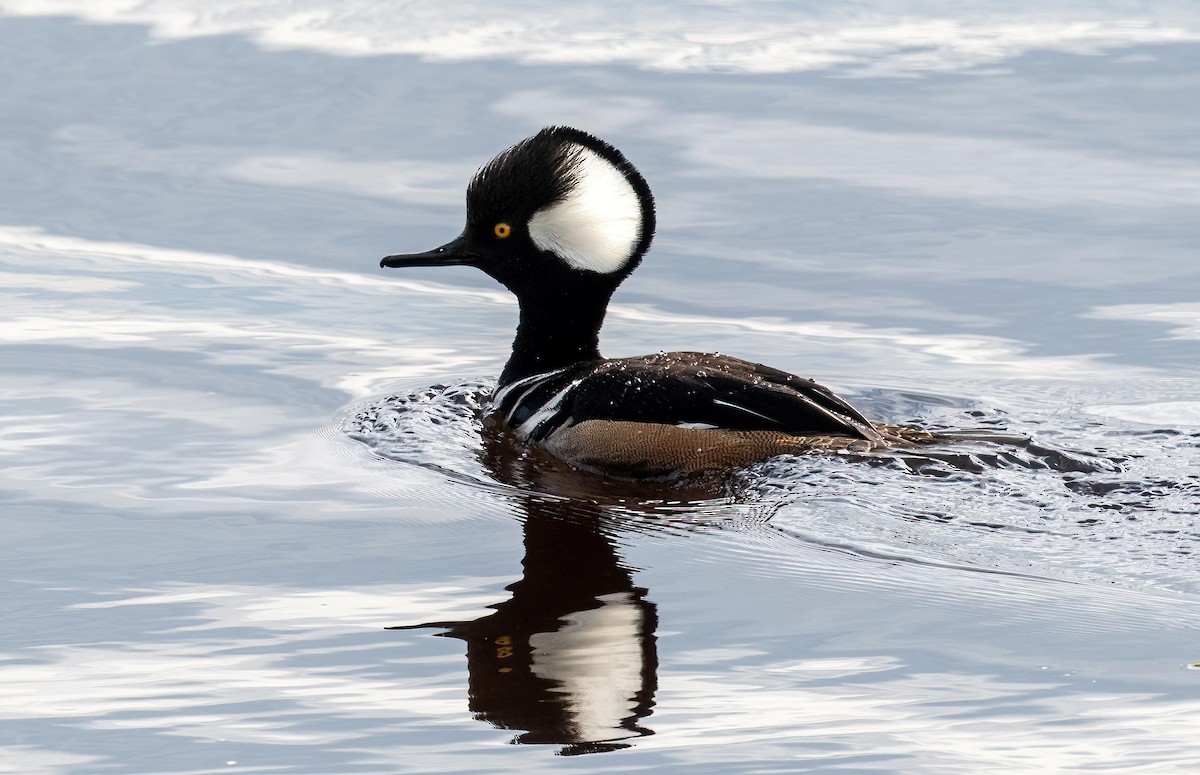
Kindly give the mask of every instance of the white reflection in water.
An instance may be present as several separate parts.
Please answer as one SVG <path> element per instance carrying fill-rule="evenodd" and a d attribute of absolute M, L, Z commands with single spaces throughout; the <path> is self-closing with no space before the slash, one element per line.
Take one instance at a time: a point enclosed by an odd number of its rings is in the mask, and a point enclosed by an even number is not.
<path fill-rule="evenodd" d="M 134 243 L 92 240 L 48 233 L 39 227 L 0 225 L 0 245 L 5 251 L 5 262 L 96 272 L 144 272 L 150 268 L 187 274 L 197 274 L 241 287 L 260 284 L 264 278 L 272 283 L 291 281 L 307 281 L 317 285 L 356 286 L 365 289 L 405 289 L 418 291 L 423 295 L 446 295 L 491 301 L 515 307 L 511 294 L 442 286 L 438 284 L 331 270 L 211 253 L 184 250 Z M 79 266 L 66 265 L 63 258 L 80 262 Z M 152 278 L 142 277 L 138 280 L 145 283 Z"/>
<path fill-rule="evenodd" d="M 400 374 L 445 376 L 499 361 L 506 355 L 509 331 L 497 330 L 494 348 L 474 355 L 463 346 L 479 337 L 475 330 L 465 339 L 454 334 L 464 325 L 453 321 L 455 309 L 478 311 L 478 301 L 510 308 L 515 304 L 509 294 L 303 267 L 260 260 L 50 235 L 29 228 L 0 228 L 0 245 L 15 262 L 45 265 L 52 259 L 61 269 L 93 276 L 152 269 L 233 286 L 264 286 L 268 293 L 311 313 L 306 325 L 294 315 L 285 323 L 263 315 L 251 305 L 242 310 L 193 308 L 162 311 L 159 304 L 122 303 L 103 314 L 108 299 L 121 300 L 122 294 L 96 299 L 85 309 L 62 310 L 50 300 L 14 301 L 9 308 L 19 316 L 0 325 L 0 338 L 12 342 L 66 341 L 119 344 L 155 342 L 171 350 L 198 350 L 218 363 L 276 363 L 297 347 L 334 356 L 348 365 L 379 364 L 374 368 L 341 374 L 333 384 L 355 397 L 371 394 Z M 910 365 L 946 362 L 972 366 L 972 372 L 1028 377 L 1088 377 L 1139 373 L 1139 369 L 1100 362 L 1095 355 L 1031 356 L 1028 344 L 984 334 L 929 333 L 841 322 L 808 322 L 672 313 L 645 306 L 613 304 L 608 317 L 643 324 L 670 324 L 691 330 L 699 341 L 710 332 L 752 332 L 765 348 L 776 338 L 781 349 L 794 347 L 800 339 L 828 340 L 865 361 L 898 359 Z M 404 320 L 409 332 L 419 323 L 433 333 L 420 341 L 457 349 L 417 345 L 409 338 L 404 346 L 380 338 L 367 313 L 345 318 L 338 311 L 364 308 L 366 303 L 382 304 L 380 315 L 392 315 L 399 305 L 409 311 Z M 328 373 L 330 363 L 317 359 L 277 364 L 278 368 L 292 374 Z M 348 293 L 330 298 L 323 286 L 348 286 Z M 418 305 L 433 311 L 428 319 L 415 318 L 410 311 Z M 636 336 L 654 337 L 657 326 L 639 325 Z M 152 285 L 154 278 L 142 278 L 142 284 Z M 706 346 L 721 348 L 720 339 Z M 371 335 L 354 335 L 356 329 Z"/>
<path fill-rule="evenodd" d="M 620 98 L 596 101 L 563 91 L 541 89 L 508 94 L 493 107 L 510 117 L 557 114 L 592 125 L 656 137 L 681 151 L 680 171 L 686 176 L 764 179 L 822 180 L 934 198 L 975 200 L 983 204 L 1034 210 L 1056 207 L 1069 211 L 1091 207 L 1120 208 L 1164 208 L 1200 204 L 1200 166 L 1189 160 L 1047 144 L 1042 140 L 959 135 L 948 129 L 893 131 L 811 123 L 799 117 L 781 121 L 705 112 L 666 112 L 648 101 Z"/>
<path fill-rule="evenodd" d="M 792 322 L 779 320 L 666 313 L 658 310 L 611 305 L 609 317 L 647 323 L 686 325 L 699 341 L 711 341 L 707 334 L 727 327 L 752 332 L 761 337 L 778 337 L 781 342 L 808 338 L 832 340 L 863 352 L 863 358 L 871 349 L 882 359 L 885 352 L 902 353 L 907 364 L 946 362 L 978 368 L 1003 376 L 1080 379 L 1102 376 L 1133 375 L 1144 371 L 1135 367 L 1100 362 L 1099 356 L 1085 355 L 1049 357 L 1026 355 L 1031 346 L 996 336 L 957 334 L 928 334 L 906 329 L 871 327 L 842 322 Z"/>
<path fill-rule="evenodd" d="M 622 728 L 622 721 L 635 717 L 643 682 L 643 632 L 646 626 L 641 607 L 628 591 L 598 596 L 599 608 L 567 614 L 561 617 L 564 625 L 556 631 L 535 633 L 529 636 L 529 644 L 532 648 L 530 672 L 554 683 L 552 691 L 563 695 L 574 737 L 583 741 L 602 741 L 636 737 L 643 733 Z"/>
<path fill-rule="evenodd" d="M 420 160 L 377 159 L 368 161 L 340 158 L 334 155 L 264 153 L 261 145 L 252 145 L 253 138 L 245 138 L 247 145 L 177 145 L 165 147 L 138 142 L 104 125 L 73 124 L 54 132 L 58 152 L 71 157 L 79 164 L 104 169 L 161 174 L 175 180 L 228 180 L 281 188 L 302 188 L 417 205 L 455 206 L 461 204 L 463 187 L 473 167 L 469 161 L 459 164 L 439 163 Z"/>
<path fill-rule="evenodd" d="M 36 289 L 43 292 L 73 294 L 86 294 L 109 293 L 127 290 L 137 287 L 138 283 L 107 278 L 91 277 L 73 277 L 69 276 L 13 272 L 0 269 L 0 289 Z"/>
<path fill-rule="evenodd" d="M 463 196 L 464 172 L 470 169 L 470 164 L 434 164 L 418 161 L 391 161 L 387 160 L 357 161 L 325 157 L 285 156 L 254 156 L 237 162 L 226 172 L 230 178 L 263 185 L 302 188 L 374 197 L 418 205 L 460 206 Z"/>
<path fill-rule="evenodd" d="M 64 772 L 86 772 L 89 765 L 94 766 L 103 761 L 102 757 L 74 754 L 28 745 L 0 745 L 0 773 L 15 775 L 58 775 Z"/>
<path fill-rule="evenodd" d="M 181 584 L 156 590 L 134 591 L 122 597 L 71 605 L 70 609 L 83 610 L 113 609 L 137 606 L 163 606 L 186 603 L 199 604 L 199 609 L 189 612 L 188 632 L 239 626 L 251 626 L 266 631 L 296 632 L 299 638 L 322 637 L 329 629 L 360 628 L 378 629 L 380 623 L 397 617 L 430 618 L 449 615 L 465 617 L 479 613 L 496 595 L 482 590 L 500 585 L 506 578 L 480 578 L 458 579 L 455 583 L 401 585 L 380 585 L 359 589 L 285 591 L 248 586 L 219 587 Z M 298 632 L 301 626 L 309 629 Z"/>
<path fill-rule="evenodd" d="M 426 654 L 380 630 L 383 621 L 477 616 L 495 596 L 500 579 L 469 578 L 450 584 L 371 585 L 325 592 L 254 586 L 176 585 L 127 593 L 120 598 L 70 605 L 71 612 L 147 608 L 133 619 L 154 628 L 129 642 L 39 646 L 20 660 L 0 660 L 0 720 L 52 719 L 89 730 L 136 730 L 176 737 L 282 746 L 371 742 L 357 756 L 384 756 L 390 746 L 373 735 L 431 723 L 480 729 L 466 716 L 458 654 Z M 677 762 L 739 762 L 752 742 L 757 756 L 784 756 L 793 761 L 852 764 L 864 757 L 906 771 L 928 768 L 1025 773 L 1095 769 L 1119 760 L 1127 772 L 1190 773 L 1195 763 L 1191 734 L 1200 701 L 1094 687 L 1090 679 L 1024 667 L 1009 677 L 914 667 L 895 654 L 871 652 L 865 642 L 851 656 L 740 660 L 715 672 L 700 651 L 667 656 L 660 674 L 653 735 L 637 743 L 643 751 L 670 751 Z M 639 664 L 640 617 L 628 597 L 617 593 L 602 600 L 603 607 L 569 616 L 558 632 L 533 634 L 534 672 L 555 682 L 566 697 L 580 736 L 621 733 L 611 721 L 629 717 L 629 697 L 641 687 L 641 675 L 602 665 Z M 1037 719 L 1070 720 L 1070 737 L 1050 738 Z M 44 757 L 44 772 L 87 762 L 87 758 Z M 458 746 L 449 738 L 423 755 L 445 754 Z"/>
<path fill-rule="evenodd" d="M 882 0 L 843 6 L 809 3 L 709 3 L 651 6 L 626 0 L 594 8 L 579 8 L 569 15 L 550 15 L 541 2 L 509 2 L 499 16 L 493 3 L 479 2 L 390 4 L 359 0 L 339 4 L 337 11 L 320 1 L 265 0 L 209 3 L 200 8 L 187 0 L 152 0 L 133 4 L 119 0 L 8 0 L 5 12 L 24 15 L 68 14 L 96 22 L 149 24 L 157 37 L 173 39 L 243 32 L 268 49 L 304 48 L 342 55 L 411 54 L 434 60 L 507 58 L 527 63 L 624 64 L 665 71 L 771 73 L 838 68 L 867 75 L 903 76 L 933 71 L 971 70 L 1038 50 L 1093 54 L 1135 45 L 1200 40 L 1200 13 L 1187 2 L 1162 2 L 1151 5 L 1130 0 L 1110 0 L 1104 3 L 1059 2 L 1052 9 L 1041 3 L 984 2 L 949 10 L 942 4 L 910 3 L 901 11 Z"/>
<path fill-rule="evenodd" d="M 355 739 L 357 731 L 339 732 L 335 724 L 315 729 L 302 723 L 313 712 L 328 717 L 389 719 L 401 723 L 406 719 L 431 715 L 452 715 L 462 707 L 458 692 L 439 681 L 407 686 L 395 678 L 371 678 L 359 675 L 355 656 L 344 664 L 317 670 L 297 670 L 287 664 L 297 655 L 335 653 L 337 649 L 276 646 L 274 653 L 257 658 L 238 653 L 241 648 L 263 647 L 269 642 L 254 638 L 239 642 L 186 639 L 165 644 L 145 643 L 128 646 L 59 647 L 43 649 L 39 655 L 45 662 L 0 667 L 5 686 L 0 689 L 0 718 L 84 718 L 89 729 L 123 729 L 164 730 L 179 737 L 220 738 L 281 744 Z"/>
<path fill-rule="evenodd" d="M 683 122 L 690 145 L 689 156 L 693 162 L 741 176 L 834 180 L 857 185 L 900 190 L 931 197 L 975 199 L 1020 208 L 1103 206 L 1118 207 L 1184 206 L 1200 204 L 1200 166 L 1179 160 L 1111 157 L 1089 152 L 993 138 L 965 137 L 924 132 L 900 133 L 771 121 L 740 122 L 732 127 L 726 119 L 693 115 Z"/>
<path fill-rule="evenodd" d="M 739 761 L 738 744 L 785 745 L 795 761 L 829 768 L 858 766 L 885 772 L 999 772 L 1038 775 L 1050 772 L 1089 772 L 1105 769 L 1120 761 L 1122 772 L 1190 773 L 1197 763 L 1189 731 L 1200 706 L 1197 700 L 1165 701 L 1151 694 L 1125 695 L 1075 689 L 1073 679 L 1050 675 L 1039 681 L 1004 680 L 993 676 L 903 670 L 879 674 L 869 660 L 866 674 L 841 676 L 837 684 L 821 685 L 823 666 L 817 659 L 813 676 L 795 670 L 784 680 L 771 680 L 772 673 L 665 673 L 660 680 L 660 708 L 655 717 L 658 734 L 641 745 L 672 748 L 681 760 L 708 764 Z M 1031 711 L 1039 719 L 1054 720 L 1070 727 L 1070 735 L 1049 738 L 1043 725 L 1030 720 Z"/>
<path fill-rule="evenodd" d="M 19 343 L 60 342 L 92 347 L 149 344 L 171 352 L 197 352 L 212 364 L 268 367 L 273 372 L 305 376 L 358 396 L 377 392 L 379 384 L 424 373 L 442 375 L 476 368 L 500 356 L 493 353 L 473 355 L 427 338 L 428 344 L 408 340 L 403 346 L 381 337 L 369 318 L 340 317 L 337 327 L 329 324 L 328 317 L 360 304 L 363 296 L 376 296 L 382 304 L 406 291 L 417 291 L 409 307 L 443 308 L 447 296 L 466 306 L 481 300 L 507 308 L 515 304 L 508 294 L 457 288 L 222 255 L 58 236 L 23 227 L 0 227 L 0 250 L 8 264 L 59 268 L 62 275 L 46 276 L 45 284 L 61 282 L 62 288 L 92 287 L 93 295 L 86 307 L 53 296 L 9 299 L 9 319 L 0 322 L 0 341 Z M 262 295 L 292 305 L 290 320 L 263 314 L 258 304 L 263 297 L 242 299 L 238 305 L 170 304 L 179 282 L 213 284 L 219 287 L 262 288 Z M 328 286 L 354 288 L 341 302 L 328 299 Z M 329 359 L 342 359 L 354 372 L 331 370 Z M 124 276 L 140 272 L 138 281 L 106 277 L 111 274 Z M 139 289 L 152 293 L 149 299 L 129 292 Z M 312 357 L 294 358 L 302 350 Z"/>
<path fill-rule="evenodd" d="M 1182 302 L 1170 304 L 1129 304 L 1105 306 L 1094 309 L 1086 316 L 1097 319 L 1141 321 L 1170 325 L 1169 336 L 1174 339 L 1191 340 L 1200 340 L 1200 302 Z"/>
<path fill-rule="evenodd" d="M 1166 428 L 1187 427 L 1195 428 L 1200 426 L 1200 402 L 1157 402 L 1141 404 L 1109 405 L 1095 405 L 1087 407 L 1087 411 L 1099 415 L 1147 425 L 1153 425 Z"/>
<path fill-rule="evenodd" d="M 675 336 L 687 344 L 826 365 L 835 355 L 890 387 L 872 400 L 929 408 L 895 393 L 900 381 L 970 396 L 941 415 L 999 407 L 1057 438 L 1130 458 L 1112 496 L 1063 488 L 1066 477 L 1001 469 L 940 480 L 823 459 L 787 462 L 799 498 L 742 531 L 731 520 L 706 544 L 686 518 L 671 541 L 621 534 L 661 594 L 663 654 L 651 736 L 636 740 L 637 760 L 605 755 L 601 766 L 731 768 L 1042 772 L 1057 769 L 1194 773 L 1196 702 L 1170 671 L 1190 654 L 1195 496 L 1194 439 L 1183 434 L 1122 436 L 1118 420 L 1178 428 L 1198 421 L 1193 385 L 1102 362 L 1103 338 L 1063 340 L 1052 323 L 997 337 L 983 327 L 1026 312 L 956 303 L 961 280 L 1018 280 L 1022 289 L 979 286 L 1018 303 L 1045 282 L 1090 289 L 1189 277 L 1186 209 L 1200 202 L 1200 179 L 1182 106 L 1149 115 L 1119 101 L 1139 87 L 1186 93 L 1193 47 L 1154 45 L 1200 39 L 1200 12 L 1193 3 L 930 4 L 709 3 L 657 8 L 627 3 L 557 15 L 540 3 L 485 5 L 283 2 L 10 0 L 0 14 L 64 14 L 91 21 L 149 24 L 161 38 L 242 33 L 258 43 L 339 54 L 504 59 L 481 66 L 271 54 L 229 39 L 142 48 L 142 30 L 99 30 L 52 20 L 6 24 L 37 42 L 82 41 L 65 60 L 51 44 L 30 56 L 57 91 L 9 90 L 17 134 L 8 163 L 49 173 L 9 180 L 21 224 L 0 226 L 3 373 L 0 447 L 10 555 L 25 577 L 3 595 L 20 644 L 0 654 L 0 770 L 25 773 L 118 770 L 127 749 L 162 769 L 215 770 L 186 744 L 231 739 L 277 746 L 249 767 L 337 772 L 340 765 L 478 772 L 485 739 L 524 770 L 563 768 L 501 746 L 512 736 L 471 720 L 459 645 L 380 631 L 398 621 L 488 618 L 504 579 L 422 580 L 495 560 L 487 526 L 513 526 L 505 494 L 446 478 L 478 471 L 479 435 L 469 426 L 412 437 L 422 470 L 350 448 L 335 426 L 347 402 L 499 371 L 516 315 L 508 294 L 377 273 L 367 251 L 394 223 L 459 217 L 464 182 L 482 159 L 463 150 L 514 141 L 532 122 L 585 119 L 588 129 L 618 128 L 666 176 L 662 249 L 714 259 L 615 306 L 607 336 L 628 352 L 653 351 Z M 534 672 L 554 685 L 583 738 L 618 735 L 637 687 L 635 637 L 647 618 L 620 594 L 533 631 Z M 738 254 L 693 224 L 793 216 L 790 197 L 847 196 L 831 206 L 829 240 L 801 256 L 785 235 Z M 564 67 L 517 68 L 512 62 L 627 63 L 665 71 L 821 71 L 858 75 L 950 74 L 904 82 L 691 77 L 575 67 L 596 91 L 540 88 L 573 74 Z M 1056 313 L 1096 307 L 1096 320 L 1159 322 L 1180 339 L 1199 340 L 1196 304 L 1120 304 L 1098 294 Z M 844 279 L 810 291 L 833 302 L 817 315 L 776 278 L 726 285 L 747 256 L 765 270 L 819 270 L 827 247 Z M 286 82 L 333 70 L 348 114 L 321 120 L 320 84 L 300 121 Z M 326 256 L 320 239 L 360 205 L 377 208 L 349 227 L 367 232 L 349 256 Z M 1066 643 L 1105 685 L 1031 667 Z M 206 241 L 242 196 L 262 202 L 240 239 Z M 387 99 L 449 130 L 451 147 L 390 105 L 399 127 L 360 105 Z M 376 552 L 403 583 L 366 585 L 350 578 Z M 307 266 L 251 259 L 287 254 L 267 247 L 293 227 Z M 924 304 L 924 331 L 896 323 L 902 292 Z M 988 126 L 963 116 L 1008 112 L 1014 88 L 1028 96 L 1023 115 Z M 1081 580 L 1069 586 L 977 572 L 1013 568 Z M 163 202 L 154 225 L 122 211 L 127 197 Z M 707 315 L 688 308 L 686 296 L 706 281 L 720 289 Z M 1011 61 L 1028 52 L 1115 53 L 1105 58 Z M 1141 584 L 1173 592 L 1160 597 L 1095 593 Z M 482 114 L 478 127 L 451 123 L 460 99 Z M 924 285 L 904 290 L 857 280 L 913 276 Z M 299 201 L 330 209 L 303 225 L 289 207 Z M 867 226 L 858 209 L 881 202 L 896 211 Z M 163 97 L 179 84 L 197 93 L 182 109 Z M 448 101 L 439 103 L 406 88 L 424 78 Z M 1013 67 L 1014 79 L 955 77 L 999 67 Z M 92 54 L 108 68 L 105 88 L 91 84 Z M 1093 434 L 1080 432 L 1079 404 L 1100 424 Z M 741 186 L 752 204 L 715 207 Z M 1083 377 L 1106 379 L 1100 387 L 1038 380 Z M 760 305 L 741 317 L 727 305 L 740 296 Z M 847 248 L 862 231 L 880 251 Z M 1109 519 L 1092 507 L 1133 503 Z M 977 207 L 945 221 L 937 216 L 964 203 Z"/>
<path fill-rule="evenodd" d="M 462 701 L 454 680 L 436 676 L 408 681 L 392 670 L 373 669 L 388 664 L 394 645 L 381 628 L 392 617 L 422 618 L 451 612 L 472 616 L 495 596 L 480 592 L 492 579 L 464 579 L 453 585 L 381 585 L 367 588 L 292 592 L 267 587 L 182 585 L 133 593 L 125 598 L 72 605 L 73 611 L 112 610 L 131 606 L 152 609 L 135 620 L 178 622 L 125 644 L 104 643 L 39 647 L 28 660 L 0 661 L 0 719 L 52 718 L 78 719 L 90 729 L 153 728 L 186 737 L 242 739 L 280 743 L 354 738 L 356 732 L 337 732 L 334 725 L 311 726 L 306 721 L 313 712 L 323 717 L 376 717 L 392 720 L 461 715 Z M 456 656 L 420 657 L 419 662 L 450 668 L 460 660 Z M 300 657 L 312 660 L 310 667 L 297 666 Z M 377 649 L 382 652 L 364 660 L 363 652 Z"/>

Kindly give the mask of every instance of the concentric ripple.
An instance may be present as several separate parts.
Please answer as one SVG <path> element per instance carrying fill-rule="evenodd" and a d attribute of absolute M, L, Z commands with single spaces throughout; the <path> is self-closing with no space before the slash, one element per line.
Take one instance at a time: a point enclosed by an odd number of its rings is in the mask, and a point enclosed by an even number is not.
<path fill-rule="evenodd" d="M 859 454 L 818 454 L 782 456 L 746 470 L 696 478 L 630 482 L 579 473 L 486 429 L 482 420 L 492 382 L 478 379 L 416 389 L 359 406 L 344 420 L 344 431 L 385 459 L 434 469 L 471 487 L 601 504 L 633 530 L 701 530 L 714 527 L 746 533 L 768 529 L 791 540 L 905 562 L 1182 591 L 1200 590 L 1194 554 L 1200 551 L 1200 534 L 1193 517 L 1200 509 L 1200 434 L 1181 430 L 1106 426 L 1092 418 L 1005 411 L 965 399 L 900 391 L 866 390 L 855 399 L 871 413 L 945 432 L 951 440 L 933 446 Z M 787 565 L 786 553 L 771 560 L 776 569 Z"/>

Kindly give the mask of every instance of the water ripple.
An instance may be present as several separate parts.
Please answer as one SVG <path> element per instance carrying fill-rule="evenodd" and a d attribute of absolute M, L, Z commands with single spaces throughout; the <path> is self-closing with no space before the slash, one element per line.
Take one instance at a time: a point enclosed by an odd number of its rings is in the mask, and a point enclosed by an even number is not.
<path fill-rule="evenodd" d="M 964 399 L 899 391 L 863 391 L 864 404 L 893 418 L 906 410 L 908 420 L 936 429 L 955 428 L 956 440 L 932 447 L 861 454 L 818 454 L 779 457 L 749 469 L 689 478 L 635 482 L 585 475 L 485 431 L 481 420 L 491 382 L 471 380 L 419 389 L 360 405 L 344 420 L 344 431 L 383 458 L 435 470 L 468 486 L 511 498 L 540 492 L 540 497 L 600 505 L 629 532 L 737 532 L 752 565 L 765 536 L 774 536 L 771 566 L 778 573 L 789 562 L 777 539 L 855 554 L 863 559 L 1032 578 L 1084 581 L 1192 592 L 1200 590 L 1194 555 L 1200 551 L 1200 533 L 1192 523 L 1200 501 L 1200 434 L 1179 430 L 1105 427 L 1085 417 L 1065 418 L 1009 412 Z"/>

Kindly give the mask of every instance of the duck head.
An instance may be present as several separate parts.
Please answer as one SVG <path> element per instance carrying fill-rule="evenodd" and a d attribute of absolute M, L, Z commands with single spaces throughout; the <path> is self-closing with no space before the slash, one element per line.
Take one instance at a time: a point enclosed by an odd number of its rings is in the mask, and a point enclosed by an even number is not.
<path fill-rule="evenodd" d="M 381 262 L 382 267 L 470 265 L 478 267 L 507 287 L 523 301 L 560 290 L 587 286 L 606 298 L 634 270 L 649 247 L 654 232 L 655 218 L 652 194 L 643 177 L 618 149 L 585 132 L 567 127 L 549 127 L 507 149 L 480 168 L 468 186 L 466 227 L 457 238 L 428 252 L 387 256 Z"/>

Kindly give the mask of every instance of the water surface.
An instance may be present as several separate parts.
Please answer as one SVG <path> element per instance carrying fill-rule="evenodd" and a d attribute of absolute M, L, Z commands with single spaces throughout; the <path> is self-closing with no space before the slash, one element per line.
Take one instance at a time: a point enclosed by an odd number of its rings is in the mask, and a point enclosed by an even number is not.
<path fill-rule="evenodd" d="M 85 3 L 0 2 L 0 295 L 0 497 L 3 501 L 0 770 L 25 773 L 284 772 L 703 769 L 738 772 L 1195 772 L 1198 766 L 1200 550 L 1200 273 L 1194 212 L 1200 199 L 1200 134 L 1192 99 L 1200 83 L 1200 18 L 1189 3 L 981 4 L 952 17 L 931 4 L 682 3 L 660 11 L 616 5 L 566 21 L 545 4 L 429 6 L 282 4 Z M 477 416 L 511 343 L 516 305 L 484 275 L 459 269 L 380 273 L 380 255 L 435 246 L 459 231 L 465 181 L 494 152 L 550 123 L 574 124 L 615 142 L 643 171 L 657 195 L 661 223 L 652 254 L 616 297 L 601 341 L 606 355 L 709 348 L 821 379 L 878 419 L 1006 435 L 1010 443 L 964 442 L 920 453 L 799 456 L 697 481 L 630 483 L 581 476 L 482 433 Z"/>

